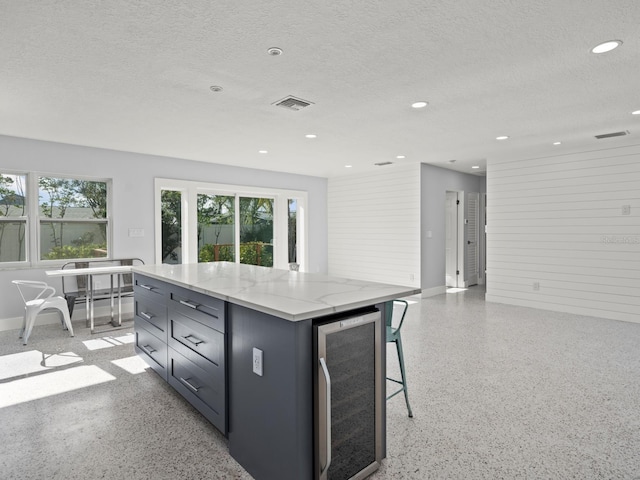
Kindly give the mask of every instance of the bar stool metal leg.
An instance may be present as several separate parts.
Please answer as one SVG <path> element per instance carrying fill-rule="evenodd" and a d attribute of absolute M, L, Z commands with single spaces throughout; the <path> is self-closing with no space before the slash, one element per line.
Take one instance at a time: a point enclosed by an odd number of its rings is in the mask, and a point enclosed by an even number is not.
<path fill-rule="evenodd" d="M 398 355 L 401 374 L 402 384 L 409 417 L 412 418 L 413 416 L 412 410 L 409 401 L 408 392 L 405 369 L 403 352 L 401 338 L 398 334 L 396 341 L 396 347 Z"/>

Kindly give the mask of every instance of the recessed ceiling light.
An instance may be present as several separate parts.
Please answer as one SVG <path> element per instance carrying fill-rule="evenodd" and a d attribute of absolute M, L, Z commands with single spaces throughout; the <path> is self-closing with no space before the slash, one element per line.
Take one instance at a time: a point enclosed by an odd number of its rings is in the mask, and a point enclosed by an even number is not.
<path fill-rule="evenodd" d="M 509 136 L 500 136 L 496 137 L 496 140 L 504 140 L 509 139 Z"/>
<path fill-rule="evenodd" d="M 209 87 L 212 92 L 221 92 L 223 89 L 223 87 L 215 85 L 213 85 Z"/>
<path fill-rule="evenodd" d="M 352 168 L 352 165 L 345 165 L 345 168 Z"/>
<path fill-rule="evenodd" d="M 282 49 L 281 49 L 277 47 L 272 47 L 267 50 L 267 53 L 272 56 L 278 56 L 282 55 L 283 52 Z"/>
<path fill-rule="evenodd" d="M 269 152 L 266 150 L 259 150 L 259 151 L 258 153 L 262 154 L 266 154 Z"/>
<path fill-rule="evenodd" d="M 554 145 L 560 145 L 563 143 L 559 141 L 557 141 L 552 144 Z"/>
<path fill-rule="evenodd" d="M 619 40 L 613 40 L 604 42 L 592 48 L 591 52 L 597 54 L 605 53 L 611 51 L 621 45 L 623 42 Z"/>
<path fill-rule="evenodd" d="M 636 111 L 631 112 L 632 115 L 640 115 L 640 110 L 636 110 Z"/>
<path fill-rule="evenodd" d="M 456 161 L 456 159 L 451 159 L 447 161 L 450 163 L 455 163 Z"/>
<path fill-rule="evenodd" d="M 470 168 L 474 169 L 478 169 L 481 167 L 477 166 L 473 166 Z"/>
<path fill-rule="evenodd" d="M 407 157 L 404 155 L 397 155 L 396 158 L 399 159 L 404 159 Z"/>
<path fill-rule="evenodd" d="M 420 109 L 426 107 L 428 104 L 428 102 L 424 101 L 419 101 L 414 103 L 410 106 L 415 109 Z"/>
<path fill-rule="evenodd" d="M 305 137 L 311 139 L 317 138 L 317 135 L 315 134 L 306 134 Z"/>

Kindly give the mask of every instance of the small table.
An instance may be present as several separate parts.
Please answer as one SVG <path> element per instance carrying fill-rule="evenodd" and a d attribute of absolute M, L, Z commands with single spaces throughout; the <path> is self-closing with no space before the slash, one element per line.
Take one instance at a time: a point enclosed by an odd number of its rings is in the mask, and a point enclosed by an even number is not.
<path fill-rule="evenodd" d="M 110 294 L 111 322 L 114 327 L 119 327 L 122 325 L 121 288 L 121 274 L 132 273 L 132 266 L 107 266 L 103 267 L 93 267 L 66 269 L 53 270 L 45 272 L 47 276 L 55 277 L 60 276 L 88 276 L 88 284 L 86 300 L 87 320 L 90 323 L 91 333 L 95 333 L 94 318 L 93 277 L 97 275 L 110 275 Z M 118 296 L 118 322 L 116 326 L 114 323 L 114 299 L 113 295 L 114 285 L 114 275 L 117 276 Z"/>

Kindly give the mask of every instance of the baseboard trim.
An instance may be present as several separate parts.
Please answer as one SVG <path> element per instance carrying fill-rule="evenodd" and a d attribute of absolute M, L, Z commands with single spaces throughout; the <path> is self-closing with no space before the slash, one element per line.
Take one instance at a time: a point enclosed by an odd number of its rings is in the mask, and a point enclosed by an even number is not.
<path fill-rule="evenodd" d="M 427 289 L 422 289 L 421 296 L 422 298 L 426 298 L 446 293 L 446 286 L 437 286 L 439 287 L 434 287 Z"/>

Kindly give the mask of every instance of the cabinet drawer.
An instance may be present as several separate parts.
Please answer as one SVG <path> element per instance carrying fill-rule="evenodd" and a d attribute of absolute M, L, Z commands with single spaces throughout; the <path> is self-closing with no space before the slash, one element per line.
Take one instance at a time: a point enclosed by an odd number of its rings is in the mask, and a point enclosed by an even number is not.
<path fill-rule="evenodd" d="M 145 295 L 140 295 L 136 292 L 135 299 L 135 315 L 143 321 L 142 325 L 148 330 L 166 343 L 167 337 L 167 310 L 165 305 L 156 301 L 151 300 Z"/>
<path fill-rule="evenodd" d="M 148 331 L 140 318 L 136 317 L 134 320 L 135 330 L 135 351 L 146 361 L 148 365 L 166 381 L 167 379 L 167 369 L 168 349 L 166 343 L 159 339 L 154 335 Z"/>
<path fill-rule="evenodd" d="M 177 311 L 183 315 L 203 324 L 224 333 L 225 331 L 225 301 L 185 289 L 174 287 L 170 293 L 168 302 L 170 310 Z"/>
<path fill-rule="evenodd" d="M 187 357 L 191 357 L 194 353 L 218 366 L 223 366 L 224 362 L 225 344 L 225 335 L 219 331 L 208 327 L 174 310 L 169 310 L 169 345 Z"/>
<path fill-rule="evenodd" d="M 192 405 L 199 411 L 217 428 L 226 435 L 227 431 L 226 410 L 226 394 L 224 369 L 202 360 L 198 364 L 186 358 L 171 348 L 169 348 L 169 371 L 168 382 Z"/>
<path fill-rule="evenodd" d="M 165 297 L 167 284 L 164 282 L 135 273 L 134 276 L 134 292 L 137 297 L 138 295 L 147 297 L 152 301 L 157 301 L 166 304 L 164 297 Z"/>

